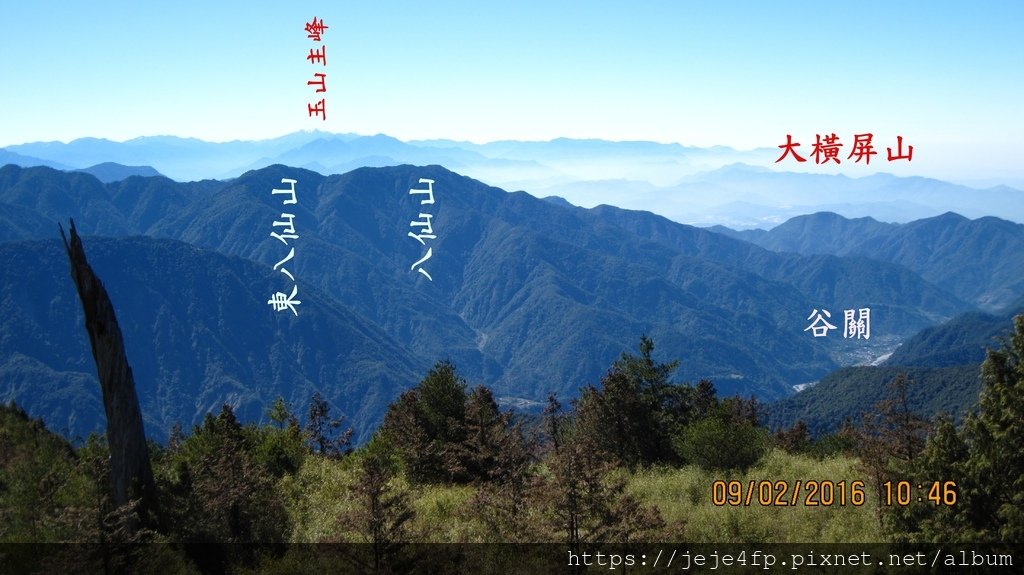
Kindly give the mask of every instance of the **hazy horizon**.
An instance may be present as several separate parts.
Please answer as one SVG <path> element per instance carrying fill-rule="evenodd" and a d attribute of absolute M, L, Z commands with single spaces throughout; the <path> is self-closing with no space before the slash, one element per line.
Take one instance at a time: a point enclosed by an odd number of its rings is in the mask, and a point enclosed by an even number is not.
<path fill-rule="evenodd" d="M 1024 131 L 1016 96 L 1024 91 L 1021 69 L 1024 40 L 1015 30 L 1024 10 L 1020 3 L 896 5 L 873 1 L 856 7 L 777 5 L 738 1 L 713 4 L 658 2 L 637 6 L 531 2 L 468 9 L 459 3 L 342 5 L 308 2 L 254 7 L 236 2 L 209 4 L 191 0 L 172 6 L 138 6 L 105 0 L 84 5 L 59 2 L 5 5 L 0 12 L 7 27 L 0 39 L 2 145 L 103 136 L 117 142 L 157 133 L 215 141 L 267 139 L 301 130 L 320 129 L 337 133 L 388 134 L 403 141 L 446 139 L 469 142 L 546 141 L 556 138 L 667 142 L 705 148 L 717 145 L 776 154 L 790 133 L 808 154 L 817 134 L 836 133 L 845 144 L 841 172 L 858 175 L 881 171 L 961 182 L 1024 182 L 1024 169 L 1017 161 Z M 302 29 L 315 15 L 327 25 L 327 121 L 308 117 L 306 107 L 314 95 L 307 83 L 314 69 L 305 58 L 313 43 Z M 845 160 L 855 133 L 873 132 L 878 155 L 869 167 Z M 880 162 L 897 135 L 916 148 L 913 162 Z M 829 173 L 829 167 L 783 162 L 783 169 Z"/>

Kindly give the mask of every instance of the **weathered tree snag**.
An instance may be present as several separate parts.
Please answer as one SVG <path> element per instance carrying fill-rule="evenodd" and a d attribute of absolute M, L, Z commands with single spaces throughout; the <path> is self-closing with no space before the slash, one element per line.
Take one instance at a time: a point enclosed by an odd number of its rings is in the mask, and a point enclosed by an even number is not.
<path fill-rule="evenodd" d="M 111 486 L 114 505 L 119 507 L 136 500 L 139 518 L 143 525 L 157 527 L 159 520 L 157 494 L 145 437 L 142 418 L 131 369 L 126 358 L 122 334 L 107 292 L 87 261 L 81 240 L 71 219 L 70 226 L 70 244 L 61 226 L 61 233 L 69 258 L 71 275 L 76 285 L 85 316 L 85 325 L 88 332 L 102 393 L 107 421 L 107 440 L 110 452 Z"/>

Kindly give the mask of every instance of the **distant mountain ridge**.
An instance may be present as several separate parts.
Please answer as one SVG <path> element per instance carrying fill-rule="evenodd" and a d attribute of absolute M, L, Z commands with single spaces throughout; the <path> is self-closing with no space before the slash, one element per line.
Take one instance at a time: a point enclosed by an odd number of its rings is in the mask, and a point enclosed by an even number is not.
<path fill-rule="evenodd" d="M 122 180 L 132 176 L 154 177 L 163 175 L 150 166 L 127 166 L 111 162 L 104 162 L 78 171 L 89 173 L 95 176 L 103 183 L 108 183 Z"/>
<path fill-rule="evenodd" d="M 814 434 L 833 433 L 839 430 L 848 418 L 853 424 L 859 424 L 863 414 L 875 413 L 877 402 L 893 398 L 888 387 L 901 374 L 913 382 L 908 389 L 908 402 L 913 413 L 929 420 L 942 411 L 960 421 L 976 406 L 981 387 L 980 369 L 976 364 L 941 368 L 890 366 L 875 367 L 865 366 L 843 368 L 825 377 L 816 385 L 796 395 L 768 405 L 766 421 L 771 429 L 787 428 L 802 420 Z"/>
<path fill-rule="evenodd" d="M 500 141 L 483 144 L 446 140 L 402 141 L 386 135 L 339 134 L 315 131 L 294 133 L 262 141 L 211 142 L 170 136 L 142 137 L 122 142 L 87 137 L 69 142 L 33 142 L 0 148 L 0 165 L 11 163 L 25 167 L 44 165 L 64 169 L 84 169 L 102 162 L 151 167 L 177 180 L 228 179 L 275 164 L 295 166 L 327 175 L 347 173 L 355 168 L 437 164 L 507 190 L 525 190 L 538 197 L 558 195 L 573 204 L 589 208 L 603 204 L 654 212 L 679 222 L 701 225 L 721 224 L 739 229 L 774 226 L 794 216 L 828 210 L 852 218 L 869 216 L 879 220 L 904 222 L 935 216 L 949 209 L 971 218 L 994 216 L 1024 223 L 1024 192 L 1005 186 L 979 189 L 923 177 L 902 177 L 865 171 L 863 177 L 777 171 L 775 147 L 743 151 L 724 146 L 698 147 L 653 142 L 558 138 L 548 141 Z"/>
<path fill-rule="evenodd" d="M 911 402 L 917 414 L 930 419 L 942 410 L 958 419 L 974 409 L 981 386 L 981 366 L 987 350 L 1000 348 L 1002 340 L 1012 335 L 1013 317 L 1024 312 L 1024 296 L 996 314 L 972 312 L 961 314 L 942 324 L 925 329 L 902 343 L 882 365 L 843 368 L 827 376 L 814 386 L 796 395 L 771 404 L 768 409 L 770 422 L 777 427 L 788 427 L 801 419 L 817 432 L 832 432 L 847 417 L 857 420 L 863 412 L 872 413 L 875 403 L 887 397 L 886 386 L 902 373 L 915 382 L 910 391 Z"/>
<path fill-rule="evenodd" d="M 163 439 L 176 421 L 188 426 L 200 423 L 204 415 L 229 402 L 245 420 L 262 420 L 269 405 L 280 394 L 297 411 L 304 409 L 314 391 L 319 391 L 338 409 L 344 409 L 362 440 L 377 422 L 386 404 L 415 378 L 423 366 L 392 339 L 345 306 L 304 285 L 302 317 L 264 312 L 267 296 L 279 287 L 275 271 L 252 262 L 169 240 L 140 237 L 114 238 L 84 237 L 86 254 L 110 293 L 125 340 L 149 436 Z M 33 413 L 44 415 L 52 426 L 80 436 L 96 429 L 103 420 L 103 405 L 77 296 L 68 278 L 67 260 L 59 240 L 0 243 L 0 258 L 9 263 L 0 272 L 0 311 L 5 315 L 0 371 L 0 399 L 13 399 Z"/>
<path fill-rule="evenodd" d="M 6 149 L 0 149 L 0 166 L 10 164 L 25 167 L 43 166 L 63 170 L 72 170 L 70 167 L 55 161 L 23 155 Z"/>
<path fill-rule="evenodd" d="M 849 219 L 833 213 L 823 212 L 794 218 L 762 234 L 725 234 L 743 239 L 773 251 L 806 254 L 856 255 L 901 265 L 916 272 L 936 285 L 947 286 L 957 296 L 992 312 L 1009 305 L 1024 294 L 1024 276 L 1019 271 L 1024 268 L 1024 225 L 992 217 L 971 220 L 952 212 L 903 224 L 882 223 L 870 218 Z"/>
<path fill-rule="evenodd" d="M 436 166 L 365 168 L 332 177 L 276 164 L 229 181 L 178 183 L 162 177 L 133 177 L 105 185 L 91 175 L 36 168 L 0 167 L 0 204 L 24 216 L 24 226 L 6 231 L 8 241 L 55 237 L 55 223 L 73 214 L 81 233 L 120 238 L 142 235 L 176 241 L 165 257 L 184 261 L 194 251 L 225 269 L 235 268 L 220 258 L 243 258 L 266 274 L 282 256 L 269 232 L 283 205 L 269 193 L 285 176 L 298 180 L 296 256 L 290 265 L 301 291 L 316 294 L 304 310 L 339 308 L 351 312 L 349 325 L 364 326 L 370 346 L 395 350 L 402 366 L 385 386 L 353 374 L 347 362 L 335 369 L 337 385 L 322 373 L 306 375 L 301 391 L 322 385 L 345 411 L 354 410 L 363 424 L 377 420 L 385 403 L 437 359 L 451 357 L 470 381 L 490 384 L 501 397 L 540 403 L 552 390 L 569 399 L 580 386 L 596 382 L 621 351 L 633 349 L 641 333 L 654 337 L 660 357 L 681 359 L 680 380 L 710 377 L 722 393 L 753 393 L 766 399 L 786 396 L 794 384 L 816 380 L 835 369 L 840 358 L 867 343 L 839 338 L 813 338 L 805 331 L 812 308 L 870 306 L 878 310 L 873 330 L 877 337 L 903 338 L 972 307 L 903 267 L 860 258 L 782 254 L 653 215 L 604 206 L 590 210 L 547 202 L 521 192 L 509 193 Z M 233 365 L 245 366 L 268 345 L 289 346 L 286 332 L 252 325 L 209 307 L 208 318 L 189 329 L 153 319 L 150 310 L 126 314 L 125 322 L 139 321 L 133 341 L 165 343 L 167 356 L 180 358 L 209 336 L 226 343 L 235 329 L 271 331 L 277 343 L 241 349 L 230 346 Z M 186 303 L 200 297 L 185 264 L 157 273 L 162 264 L 141 248 L 117 259 L 122 267 L 114 276 L 131 273 L 139 291 L 152 290 L 154 301 Z M 200 405 L 170 407 L 166 413 L 193 416 L 259 374 L 242 370 L 224 384 L 225 374 L 154 369 L 152 377 L 168 390 L 168 379 L 185 378 L 192 391 L 180 398 L 207 397 Z M 420 244 L 406 236 L 420 206 L 407 192 L 422 178 L 434 179 L 432 283 L 409 270 L 422 253 Z M 31 349 L 3 347 L 11 338 L 0 338 L 4 355 L 22 358 L 10 371 L 15 381 L 68 371 L 59 358 L 33 356 Z M 265 302 L 271 290 L 264 281 L 255 288 L 219 287 L 214 303 L 240 289 L 256 318 L 276 317 Z M 299 356 L 303 371 L 324 362 L 308 337 Z M 13 270 L 4 283 L 12 311 L 23 285 Z M 57 305 L 52 296 L 16 313 L 32 318 Z M 268 389 L 289 390 L 275 374 Z M 135 245 L 140 239 L 117 239 L 110 246 Z M 58 384 L 47 392 L 52 405 L 60 395 Z M 214 270 L 203 275 L 221 286 Z M 21 399 L 25 387 L 5 395 Z M 325 326 L 318 337 L 332 337 Z M 382 336 L 395 343 L 381 346 Z"/>
<path fill-rule="evenodd" d="M 964 365 L 978 365 L 984 360 L 986 350 L 999 348 L 1001 337 L 1009 337 L 1012 333 L 1013 317 L 1024 312 L 1024 296 L 1009 306 L 993 314 L 970 312 L 959 315 L 944 323 L 923 330 L 899 346 L 890 358 L 886 360 L 886 365 L 897 366 L 946 367 Z"/>

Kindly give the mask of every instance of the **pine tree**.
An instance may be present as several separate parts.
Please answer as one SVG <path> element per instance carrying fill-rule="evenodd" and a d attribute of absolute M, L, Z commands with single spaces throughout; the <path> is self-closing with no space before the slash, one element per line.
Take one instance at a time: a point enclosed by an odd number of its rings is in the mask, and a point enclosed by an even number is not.
<path fill-rule="evenodd" d="M 695 388 L 694 393 L 694 401 L 695 417 L 699 419 L 709 416 L 714 408 L 717 404 L 717 391 L 711 381 L 706 379 L 701 379 Z"/>
<path fill-rule="evenodd" d="M 968 419 L 966 433 L 971 454 L 967 463 L 971 481 L 964 491 L 970 502 L 971 522 L 978 529 L 980 539 L 1017 543 L 1024 542 L 1024 426 L 1024 328 L 1024 314 L 1014 317 L 1015 331 L 1009 341 L 1005 341 L 1000 350 L 990 350 L 982 367 L 983 389 L 980 397 L 978 414 Z"/>
<path fill-rule="evenodd" d="M 893 506 L 887 519 L 895 539 L 916 542 L 941 543 L 970 540 L 976 537 L 969 523 L 970 504 L 962 490 L 967 474 L 968 447 L 961 433 L 957 430 L 948 414 L 940 413 L 934 419 L 931 432 L 922 451 L 914 461 L 908 479 L 914 484 L 924 485 L 930 496 L 936 481 L 934 495 L 938 495 L 939 501 L 929 500 L 919 505 Z M 951 493 L 955 494 L 955 499 L 948 499 Z M 957 482 L 957 487 L 952 486 L 951 482 Z"/>
<path fill-rule="evenodd" d="M 448 360 L 437 362 L 417 387 L 419 405 L 428 435 L 443 444 L 454 442 L 461 440 L 461 424 L 465 418 L 466 401 L 467 397 L 466 391 L 467 385 L 464 379 L 458 375 L 454 364 Z"/>
<path fill-rule="evenodd" d="M 562 442 L 563 424 L 565 417 L 562 404 L 558 401 L 557 396 L 554 392 L 550 392 L 548 397 L 546 406 L 542 414 L 544 425 L 544 431 L 546 435 L 546 443 L 553 452 L 557 453 Z"/>
<path fill-rule="evenodd" d="M 901 373 L 887 387 L 888 397 L 876 403 L 872 412 L 862 412 L 862 422 L 859 428 L 846 429 L 856 447 L 858 456 L 872 474 L 875 485 L 882 485 L 885 481 L 905 477 L 910 471 L 912 463 L 924 447 L 929 425 L 927 421 L 914 413 L 910 408 L 907 389 L 914 382 Z"/>
<path fill-rule="evenodd" d="M 405 472 L 410 481 L 420 483 L 438 480 L 443 476 L 440 455 L 433 451 L 436 446 L 428 433 L 424 417 L 420 411 L 418 394 L 415 388 L 404 392 L 389 406 L 379 431 L 381 441 L 395 449 L 399 454 L 404 465 Z"/>
<path fill-rule="evenodd" d="M 467 398 L 465 413 L 464 429 L 461 434 L 463 439 L 448 452 L 450 457 L 447 463 L 450 473 L 454 476 L 460 476 L 472 480 L 488 480 L 494 471 L 507 443 L 509 420 L 508 414 L 501 414 L 491 391 L 482 385 L 474 388 Z"/>
<path fill-rule="evenodd" d="M 572 549 L 579 549 L 581 545 L 612 542 L 621 543 L 645 539 L 664 525 L 656 509 L 642 507 L 637 500 L 625 492 L 625 479 L 620 475 L 611 473 L 613 465 L 601 458 L 599 451 L 588 436 L 574 436 L 563 444 L 558 453 L 553 454 L 545 461 L 551 473 L 546 482 L 539 486 L 540 492 L 538 496 L 540 507 L 546 511 L 547 525 L 553 539 L 562 541 Z"/>
<path fill-rule="evenodd" d="M 184 441 L 185 437 L 182 425 L 180 421 L 175 421 L 169 434 L 167 446 L 167 450 L 171 452 L 176 451 L 183 441 Z"/>
<path fill-rule="evenodd" d="M 671 386 L 670 379 L 672 373 L 679 365 L 679 361 L 673 361 L 669 363 L 656 363 L 651 356 L 655 347 L 653 340 L 643 334 L 638 345 L 640 356 L 624 353 L 613 365 L 613 369 L 621 371 L 636 381 L 638 387 L 654 404 L 661 405 L 665 404 L 667 392 Z"/>
<path fill-rule="evenodd" d="M 279 396 L 268 410 L 267 414 L 273 425 L 260 427 L 254 430 L 256 437 L 255 455 L 256 461 L 271 472 L 277 478 L 298 472 L 309 450 L 307 443 L 308 438 L 303 432 L 297 419 L 289 410 L 283 398 Z M 351 429 L 336 438 L 321 438 L 316 441 L 321 447 L 330 451 L 324 455 L 339 455 L 347 444 Z M 340 426 L 341 420 L 337 421 L 338 425 L 330 426 L 329 409 L 321 399 L 322 407 L 315 408 L 329 423 L 322 422 L 315 425 L 335 429 Z"/>
<path fill-rule="evenodd" d="M 355 505 L 353 509 L 341 515 L 337 520 L 341 529 L 354 529 L 372 551 L 372 566 L 374 572 L 379 572 L 386 567 L 393 567 L 402 548 L 409 540 L 409 522 L 416 516 L 409 501 L 409 491 L 397 480 L 395 464 L 386 453 L 379 448 L 371 448 L 362 456 L 356 480 L 349 486 L 349 493 Z"/>
<path fill-rule="evenodd" d="M 809 450 L 811 445 L 811 436 L 807 425 L 803 419 L 799 419 L 793 426 L 785 430 L 780 429 L 776 431 L 776 444 L 789 453 L 803 453 Z"/>
<path fill-rule="evenodd" d="M 465 380 L 458 375 L 453 364 L 448 360 L 437 362 L 417 386 L 405 392 L 388 407 L 381 429 L 382 439 L 400 451 L 409 480 L 421 483 L 433 483 L 445 481 L 465 481 L 469 478 L 463 471 L 459 457 L 465 432 L 467 395 Z"/>
<path fill-rule="evenodd" d="M 672 385 L 669 379 L 678 362 L 656 363 L 651 356 L 655 344 L 644 335 L 639 344 L 640 356 L 624 353 L 602 380 L 600 389 L 590 386 L 583 389 L 577 404 L 576 433 L 586 435 L 595 446 L 612 459 L 630 467 L 671 460 L 675 456 L 671 438 L 687 421 L 692 410 L 689 398 L 689 389 Z"/>
<path fill-rule="evenodd" d="M 532 449 L 523 435 L 521 424 L 513 421 L 511 412 L 499 412 L 490 389 L 479 385 L 470 395 L 467 403 L 465 440 L 462 444 L 464 465 L 477 483 L 477 491 L 470 503 L 470 511 L 486 525 L 494 542 L 527 542 L 533 531 L 529 511 L 531 492 L 535 484 L 532 468 L 534 461 Z"/>
<path fill-rule="evenodd" d="M 291 414 L 283 397 L 278 396 L 267 412 L 268 417 L 279 429 L 283 429 L 287 425 L 298 424 L 297 419 Z"/>
<path fill-rule="evenodd" d="M 608 457 L 610 461 L 616 461 L 632 468 L 640 464 L 655 461 L 659 455 L 662 436 L 654 406 L 641 393 L 635 381 L 619 370 L 613 370 L 602 379 L 601 388 L 587 387 L 581 394 L 577 407 L 576 433 L 587 436 L 597 449 Z"/>
<path fill-rule="evenodd" d="M 330 413 L 330 406 L 319 392 L 315 392 L 311 399 L 306 427 L 306 433 L 313 452 L 330 457 L 338 457 L 347 453 L 353 431 L 349 428 L 343 431 L 339 431 L 344 421 L 344 416 L 332 419 Z"/>
<path fill-rule="evenodd" d="M 187 543 L 263 543 L 282 542 L 291 530 L 281 494 L 277 491 L 275 477 L 256 458 L 254 440 L 258 435 L 256 429 L 241 426 L 230 406 L 225 404 L 218 415 L 207 414 L 202 425 L 196 427 L 191 436 L 185 438 L 175 453 L 169 453 L 161 486 L 166 500 L 170 527 L 176 538 Z M 241 546 L 233 549 L 241 552 L 247 548 Z"/>

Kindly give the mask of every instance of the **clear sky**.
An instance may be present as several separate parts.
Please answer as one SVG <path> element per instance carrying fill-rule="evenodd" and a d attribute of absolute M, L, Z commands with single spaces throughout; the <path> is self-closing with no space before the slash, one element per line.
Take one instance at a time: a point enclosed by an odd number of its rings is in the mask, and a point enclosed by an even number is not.
<path fill-rule="evenodd" d="M 215 141 L 268 138 L 303 129 L 390 135 L 403 139 L 447 138 L 483 142 L 504 139 L 540 140 L 561 137 L 649 140 L 703 146 L 721 144 L 743 149 L 777 146 L 793 133 L 807 152 L 817 133 L 835 132 L 849 142 L 854 133 L 870 131 L 890 141 L 899 133 L 915 145 L 914 171 L 938 177 L 1020 177 L 1024 123 L 1024 2 L 848 2 L 844 3 L 625 1 L 405 2 L 380 1 L 228 2 L 216 0 L 141 3 L 113 0 L 4 2 L 0 7 L 0 146 L 43 140 L 68 140 L 88 136 L 120 140 L 149 135 L 179 135 Z M 327 23 L 327 122 L 307 117 L 306 104 L 316 100 L 306 82 L 317 69 L 304 58 L 312 46 L 302 27 L 316 15 Z"/>

